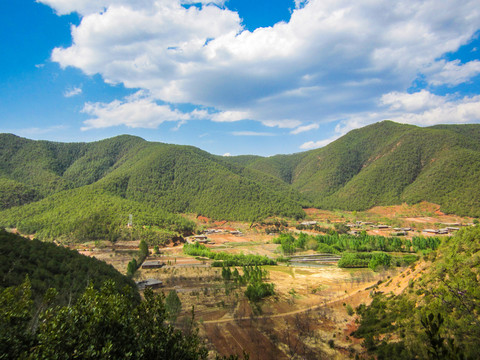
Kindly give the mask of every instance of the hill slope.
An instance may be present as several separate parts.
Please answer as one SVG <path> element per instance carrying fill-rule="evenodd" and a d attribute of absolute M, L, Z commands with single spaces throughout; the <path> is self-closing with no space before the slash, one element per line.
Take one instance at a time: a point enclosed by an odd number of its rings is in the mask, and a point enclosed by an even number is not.
<path fill-rule="evenodd" d="M 41 301 L 49 288 L 57 288 L 56 303 L 65 304 L 75 300 L 85 289 L 90 282 L 98 289 L 106 280 L 114 280 L 116 284 L 116 291 L 126 293 L 126 288 L 138 301 L 139 297 L 135 283 L 104 262 L 91 257 L 84 256 L 73 250 L 36 240 L 31 240 L 9 233 L 0 228 L 0 292 L 5 288 L 22 284 L 28 276 L 35 300 Z"/>
<path fill-rule="evenodd" d="M 300 218 L 305 215 L 301 207 L 302 196 L 282 181 L 270 175 L 232 163 L 194 147 L 148 142 L 140 138 L 126 135 L 91 143 L 66 144 L 43 141 L 34 141 L 3 133 L 0 137 L 0 209 L 4 209 L 0 223 L 4 226 L 18 226 L 28 232 L 35 232 L 38 236 L 48 238 L 61 235 L 83 237 L 79 235 L 80 227 L 90 234 L 85 240 L 114 230 L 86 229 L 84 224 L 100 218 L 104 228 L 119 226 L 119 217 L 124 223 L 130 211 L 134 217 L 143 221 L 145 212 L 158 213 L 159 209 L 164 213 L 192 212 L 220 219 L 249 221 L 275 215 Z M 189 224 L 186 229 L 180 217 L 174 221 L 178 223 L 182 234 L 192 231 Z M 160 225 L 164 220 L 160 220 L 147 225 Z M 160 215 L 160 219 L 164 219 L 167 215 Z"/>
<path fill-rule="evenodd" d="M 480 355 L 480 350 L 478 346 L 480 335 L 480 318 L 479 314 L 480 298 L 478 272 L 480 268 L 480 227 L 463 229 L 451 238 L 446 238 L 437 252 L 432 252 L 427 258 L 429 262 L 424 273 L 414 281 L 399 295 L 385 294 L 381 291 L 372 291 L 373 300 L 369 306 L 361 306 L 356 310 L 360 317 L 360 328 L 352 335 L 365 339 L 363 344 L 371 354 L 376 354 L 379 359 L 411 359 L 415 358 L 428 359 L 477 359 Z"/>
<path fill-rule="evenodd" d="M 0 226 L 17 225 L 46 237 L 57 236 L 60 227 L 63 235 L 78 236 L 75 226 L 91 234 L 104 234 L 104 230 L 86 229 L 78 224 L 93 223 L 98 219 L 114 219 L 104 226 L 118 227 L 120 217 L 123 224 L 127 212 L 132 211 L 143 222 L 145 212 L 158 213 L 160 208 L 164 214 L 191 212 L 218 219 L 250 221 L 276 215 L 297 218 L 305 217 L 302 207 L 313 206 L 330 209 L 363 210 L 379 205 L 388 205 L 426 201 L 441 205 L 441 211 L 480 217 L 480 125 L 442 125 L 425 128 L 384 121 L 351 132 L 323 148 L 290 155 L 278 155 L 266 158 L 255 156 L 221 157 L 213 155 L 194 147 L 148 142 L 140 138 L 125 135 L 92 143 L 74 143 L 70 144 L 29 140 L 7 134 L 0 134 L 0 210 Z M 147 225 L 165 226 L 168 231 L 191 232 L 191 226 L 177 219 L 168 221 L 160 220 Z M 180 231 L 172 229 L 174 221 L 180 222 Z M 115 205 L 104 207 L 102 203 Z"/>
<path fill-rule="evenodd" d="M 249 163 L 248 167 L 263 171 L 284 181 L 303 194 L 318 207 L 331 209 L 364 210 L 377 205 L 390 205 L 404 202 L 415 203 L 424 200 L 442 205 L 442 211 L 465 215 L 480 216 L 480 192 L 477 185 L 480 181 L 480 125 L 446 125 L 424 128 L 384 121 L 351 132 L 323 148 L 292 155 L 258 159 Z"/>

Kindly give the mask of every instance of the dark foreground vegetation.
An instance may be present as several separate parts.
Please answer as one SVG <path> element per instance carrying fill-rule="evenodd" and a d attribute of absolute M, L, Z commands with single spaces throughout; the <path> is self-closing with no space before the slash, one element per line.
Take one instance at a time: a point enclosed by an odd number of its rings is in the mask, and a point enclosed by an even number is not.
<path fill-rule="evenodd" d="M 72 305 L 60 307 L 50 304 L 57 292 L 50 289 L 39 308 L 31 299 L 30 281 L 26 280 L 22 285 L 5 289 L 0 293 L 0 355 L 5 359 L 162 359 L 207 359 L 207 349 L 202 345 L 192 322 L 185 332 L 176 329 L 168 323 L 163 295 L 156 295 L 150 290 L 145 290 L 145 299 L 140 302 L 128 295 L 118 291 L 114 282 L 106 282 L 98 291 L 91 285 L 87 287 L 84 293 Z"/>
<path fill-rule="evenodd" d="M 445 240 L 439 248 L 428 255 L 427 260 L 431 263 L 420 279 L 410 283 L 409 287 L 400 295 L 385 294 L 373 291 L 373 300 L 370 306 L 362 305 L 356 309 L 360 317 L 360 327 L 352 335 L 364 339 L 363 344 L 372 355 L 379 359 L 480 359 L 480 227 L 462 229 L 458 234 Z"/>
<path fill-rule="evenodd" d="M 118 272 L 114 267 L 94 258 L 81 255 L 77 252 L 51 243 L 46 243 L 36 240 L 29 240 L 17 235 L 11 234 L 0 228 L 0 289 L 19 285 L 28 277 L 29 285 L 35 303 L 40 303 L 50 287 L 56 289 L 55 303 L 63 305 L 74 302 L 84 291 L 89 283 L 97 290 L 106 280 L 113 280 L 117 291 L 129 292 L 133 298 L 139 299 L 135 283 Z"/>
<path fill-rule="evenodd" d="M 175 299 L 171 294 L 166 300 L 163 294 L 155 294 L 149 289 L 145 290 L 143 300 L 141 300 L 135 285 L 131 280 L 123 276 L 112 267 L 100 261 L 52 244 L 29 240 L 0 230 L 0 359 L 7 359 L 196 359 L 207 359 L 208 352 L 199 337 L 192 314 L 190 321 L 182 322 L 182 329 L 177 329 L 173 325 L 178 310 L 173 314 Z"/>

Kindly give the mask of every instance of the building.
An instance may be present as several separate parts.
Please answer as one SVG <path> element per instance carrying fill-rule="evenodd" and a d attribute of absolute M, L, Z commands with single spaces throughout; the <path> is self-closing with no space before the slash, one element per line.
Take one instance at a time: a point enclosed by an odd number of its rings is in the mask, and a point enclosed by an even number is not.
<path fill-rule="evenodd" d="M 142 269 L 155 268 L 160 268 L 164 266 L 165 265 L 163 262 L 156 260 L 152 260 L 150 261 L 146 261 L 141 265 Z"/>
<path fill-rule="evenodd" d="M 145 279 L 147 280 L 143 280 L 136 282 L 137 288 L 140 290 L 144 290 L 147 288 L 155 289 L 161 287 L 163 283 L 162 282 L 162 281 L 155 279 Z"/>

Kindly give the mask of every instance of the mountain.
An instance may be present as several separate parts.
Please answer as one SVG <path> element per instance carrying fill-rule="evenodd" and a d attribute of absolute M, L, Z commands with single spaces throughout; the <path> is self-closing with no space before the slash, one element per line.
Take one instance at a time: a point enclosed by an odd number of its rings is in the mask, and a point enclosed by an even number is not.
<path fill-rule="evenodd" d="M 461 215 L 480 216 L 480 125 L 440 125 L 424 128 L 384 121 L 351 132 L 323 148 L 290 155 L 278 155 L 266 158 L 252 155 L 229 157 L 216 156 L 194 147 L 149 142 L 137 137 L 125 135 L 91 143 L 62 143 L 29 140 L 10 134 L 0 134 L 0 210 L 0 226 L 15 226 L 44 238 L 50 238 L 62 235 L 84 240 L 102 238 L 120 239 L 128 235 L 125 230 L 118 230 L 132 213 L 136 222 L 143 227 L 137 236 L 145 236 L 149 225 L 182 236 L 191 233 L 195 226 L 174 213 L 194 213 L 217 219 L 252 221 L 272 216 L 283 216 L 299 219 L 305 216 L 302 207 L 312 206 L 329 209 L 365 210 L 374 206 L 427 201 L 441 205 L 442 211 Z"/>
<path fill-rule="evenodd" d="M 61 143 L 28 140 L 9 134 L 0 134 L 0 210 L 0 226 L 16 227 L 27 233 L 35 233 L 41 238 L 54 238 L 62 235 L 84 240 L 102 238 L 120 239 L 126 235 L 126 230 L 115 231 L 133 213 L 136 225 L 155 226 L 184 236 L 193 232 L 193 225 L 174 213 L 195 213 L 219 219 L 250 221 L 276 215 L 299 218 L 305 217 L 301 205 L 309 203 L 301 194 L 279 179 L 273 176 L 211 154 L 194 147 L 148 142 L 140 138 L 126 135 L 91 143 Z M 142 229 L 141 236 L 146 235 Z"/>
<path fill-rule="evenodd" d="M 480 192 L 478 186 L 480 182 L 480 125 L 443 125 L 424 128 L 384 121 L 360 129 L 354 130 L 323 148 L 292 155 L 279 155 L 268 158 L 252 159 L 245 166 L 274 176 L 288 184 L 308 198 L 317 207 L 331 209 L 364 210 L 377 205 L 390 205 L 405 202 L 414 204 L 423 200 L 439 204 L 443 211 L 463 215 L 480 216 Z"/>

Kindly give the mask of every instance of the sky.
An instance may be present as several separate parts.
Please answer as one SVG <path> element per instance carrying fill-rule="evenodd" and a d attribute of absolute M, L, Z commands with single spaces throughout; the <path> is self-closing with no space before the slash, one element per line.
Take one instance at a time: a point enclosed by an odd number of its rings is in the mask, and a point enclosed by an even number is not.
<path fill-rule="evenodd" d="M 260 0 L 0 0 L 0 132 L 12 133 L 26 138 L 66 142 L 95 141 L 122 134 L 136 135 L 150 141 L 192 145 L 217 155 L 253 154 L 267 156 L 300 152 L 324 146 L 351 130 L 386 119 L 416 125 L 480 123 L 480 1 L 456 0 Z"/>

